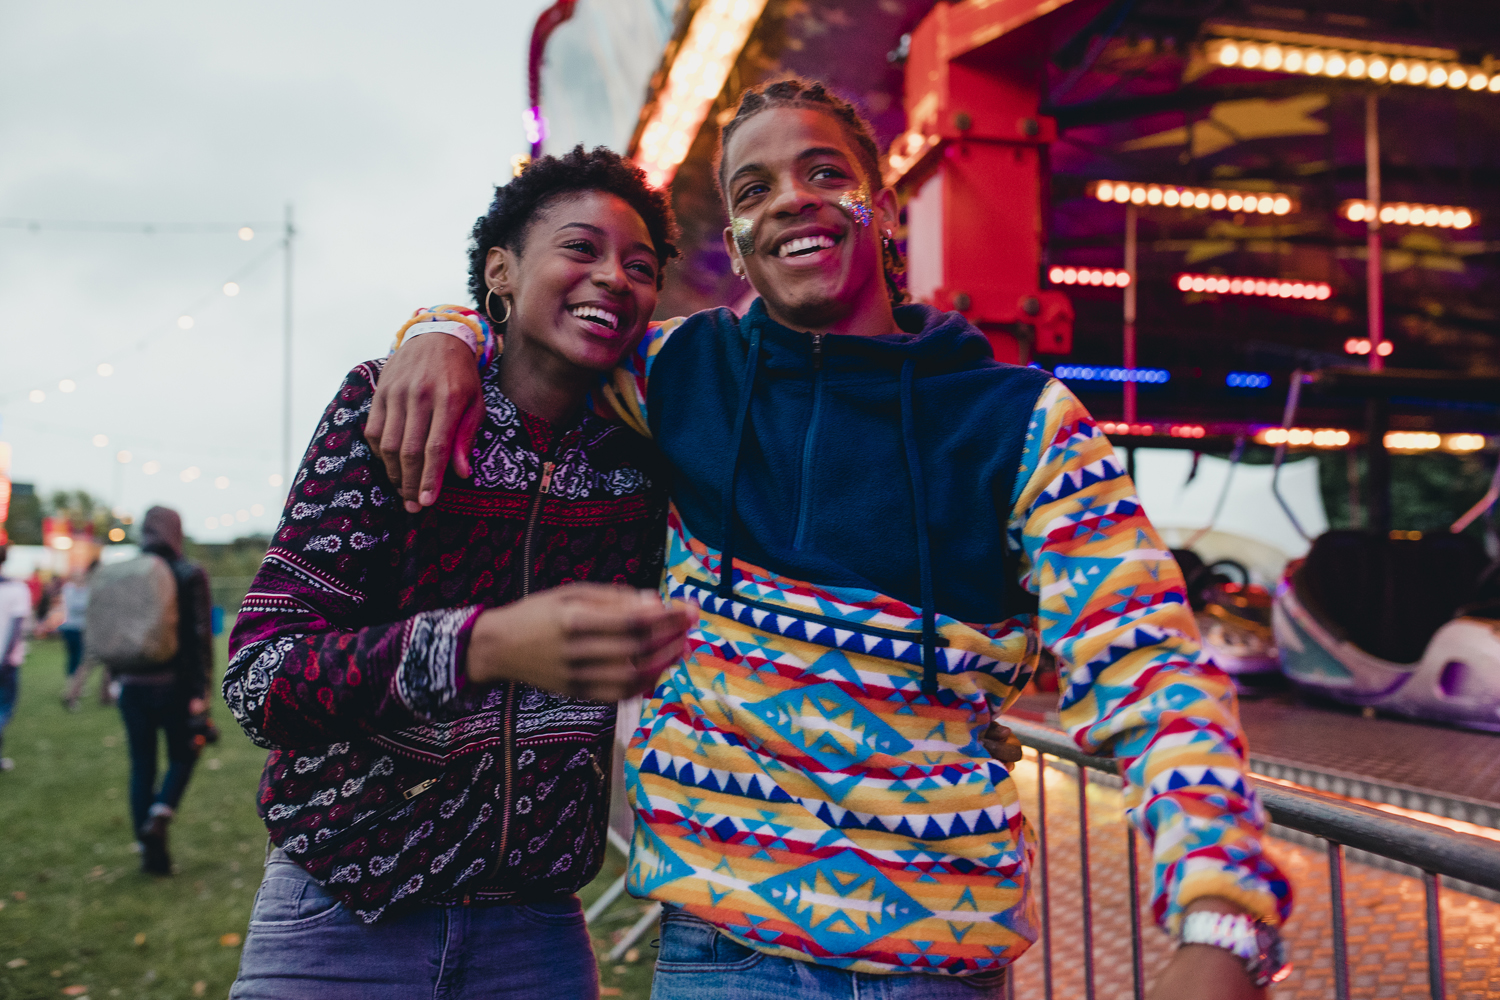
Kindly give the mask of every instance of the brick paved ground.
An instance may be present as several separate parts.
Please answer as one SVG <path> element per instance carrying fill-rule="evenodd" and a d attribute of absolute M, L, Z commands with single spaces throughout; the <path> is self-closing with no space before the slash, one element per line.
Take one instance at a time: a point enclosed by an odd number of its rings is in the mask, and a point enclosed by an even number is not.
<path fill-rule="evenodd" d="M 1423 889 L 1419 880 L 1348 862 L 1346 876 L 1352 995 L 1357 998 L 1422 997 L 1428 996 Z M 1131 994 L 1125 829 L 1118 791 L 1090 783 L 1088 801 L 1097 996 L 1102 1000 L 1128 1000 Z M 1055 998 L 1083 997 L 1077 798 L 1076 779 L 1054 767 L 1047 774 Z M 1320 1000 L 1333 995 L 1327 858 L 1319 851 L 1273 840 L 1270 850 L 1295 883 L 1298 904 L 1286 930 L 1296 970 L 1271 993 L 1275 1000 Z M 1442 896 L 1448 997 L 1458 1000 L 1500 1000 L 1500 905 L 1449 891 Z M 1147 977 L 1167 959 L 1170 949 L 1166 937 L 1151 922 L 1145 898 L 1149 891 L 1149 867 L 1142 841 L 1140 863 L 1143 934 Z M 1042 1000 L 1042 950 L 1039 944 L 1017 964 L 1017 998 Z M 1036 762 L 1031 758 L 1016 771 L 1027 815 L 1037 823 Z"/>
<path fill-rule="evenodd" d="M 1253 757 L 1329 773 L 1359 776 L 1379 784 L 1417 789 L 1500 805 L 1500 734 L 1467 731 L 1439 725 L 1384 717 L 1367 719 L 1350 710 L 1309 705 L 1288 692 L 1266 697 L 1240 699 L 1240 714 Z M 1019 717 L 1057 726 L 1057 695 L 1031 692 L 1023 696 L 1012 710 Z"/>

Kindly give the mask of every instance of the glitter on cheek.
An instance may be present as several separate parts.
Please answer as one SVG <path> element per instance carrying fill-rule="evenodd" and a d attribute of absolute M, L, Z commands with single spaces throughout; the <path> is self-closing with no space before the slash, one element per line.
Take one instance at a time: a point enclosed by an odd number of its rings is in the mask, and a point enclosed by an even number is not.
<path fill-rule="evenodd" d="M 753 235 L 753 220 L 741 217 L 736 217 L 731 220 L 731 233 L 737 249 L 742 257 L 752 255 L 755 249 Z"/>
<path fill-rule="evenodd" d="M 862 227 L 869 227 L 873 218 L 873 213 L 870 203 L 870 191 L 867 183 L 861 183 L 857 189 L 843 193 L 838 200 L 838 205 L 843 210 Z"/>

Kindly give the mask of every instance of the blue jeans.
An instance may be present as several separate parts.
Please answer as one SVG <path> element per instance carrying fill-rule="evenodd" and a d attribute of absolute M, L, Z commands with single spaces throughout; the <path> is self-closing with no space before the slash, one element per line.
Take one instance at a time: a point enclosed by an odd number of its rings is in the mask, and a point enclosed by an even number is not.
<path fill-rule="evenodd" d="M 63 626 L 58 628 L 58 633 L 63 639 L 66 649 L 67 656 L 66 675 L 71 678 L 75 673 L 82 659 L 84 647 L 84 637 L 82 628 Z"/>
<path fill-rule="evenodd" d="M 146 822 L 152 804 L 161 803 L 175 810 L 190 779 L 198 754 L 188 727 L 190 694 L 175 685 L 126 683 L 121 686 L 119 706 L 126 730 L 131 766 L 129 795 L 134 827 L 137 834 Z M 156 788 L 158 729 L 165 734 L 168 767 L 159 789 Z"/>
<path fill-rule="evenodd" d="M 960 977 L 925 974 L 899 974 L 885 975 L 847 972 L 828 966 L 768 955 L 746 947 L 718 932 L 713 926 L 677 907 L 665 906 L 662 917 L 659 952 L 650 1000 L 836 1000 L 997 1000 L 1004 995 L 1005 971 Z"/>
<path fill-rule="evenodd" d="M 598 1000 L 598 972 L 582 910 L 576 896 L 524 905 L 406 907 L 371 925 L 365 925 L 279 849 L 271 852 L 253 907 L 237 979 L 230 991 L 231 1000 L 458 1000 L 484 998 Z"/>
<path fill-rule="evenodd" d="M 3 748 L 3 739 L 4 731 L 13 716 L 16 701 L 18 696 L 19 678 L 19 668 L 11 665 L 0 665 L 0 748 Z"/>

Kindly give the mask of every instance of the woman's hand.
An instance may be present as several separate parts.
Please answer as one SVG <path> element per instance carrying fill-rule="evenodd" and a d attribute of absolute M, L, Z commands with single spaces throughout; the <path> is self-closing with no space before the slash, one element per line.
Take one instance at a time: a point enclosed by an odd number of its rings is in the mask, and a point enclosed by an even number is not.
<path fill-rule="evenodd" d="M 979 740 L 993 758 L 1009 766 L 1020 762 L 1022 758 L 1022 744 L 1009 728 L 993 720 Z"/>
<path fill-rule="evenodd" d="M 686 632 L 697 623 L 697 607 L 679 601 L 665 606 L 655 592 L 592 583 L 582 583 L 551 589 L 506 606 L 484 611 L 474 625 L 465 666 L 470 679 L 479 684 L 512 679 L 573 697 L 611 703 L 652 690 L 660 673 L 684 655 Z"/>
<path fill-rule="evenodd" d="M 465 479 L 471 474 L 470 461 L 472 443 L 485 411 L 474 354 L 461 340 L 441 333 L 430 333 L 413 338 L 388 360 L 380 376 L 365 427 L 365 438 L 404 500 L 407 512 L 414 513 L 436 501 L 443 476 L 451 457 L 455 471 Z"/>

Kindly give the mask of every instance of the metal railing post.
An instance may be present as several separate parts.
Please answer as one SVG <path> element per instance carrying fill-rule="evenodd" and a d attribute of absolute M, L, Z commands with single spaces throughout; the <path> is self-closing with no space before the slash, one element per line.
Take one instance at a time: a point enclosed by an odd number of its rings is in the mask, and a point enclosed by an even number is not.
<path fill-rule="evenodd" d="M 1048 848 L 1047 818 L 1045 784 L 1046 754 L 1037 752 L 1037 786 L 1039 809 L 1041 906 L 1044 992 L 1045 1000 L 1053 1000 L 1052 952 L 1051 947 Z"/>
<path fill-rule="evenodd" d="M 1439 901 L 1439 876 L 1435 873 L 1424 871 L 1423 875 L 1426 903 L 1429 985 L 1431 997 L 1435 1000 L 1442 1000 L 1445 996 L 1445 974 L 1443 956 L 1442 925 Z"/>
<path fill-rule="evenodd" d="M 1327 844 L 1330 884 L 1330 899 L 1334 955 L 1335 1000 L 1349 1000 L 1346 910 L 1343 871 L 1344 852 L 1343 845 L 1328 839 Z"/>
<path fill-rule="evenodd" d="M 1132 956 L 1132 979 L 1134 1000 L 1144 1000 L 1145 991 L 1141 928 L 1139 906 L 1139 888 L 1136 834 L 1128 816 L 1124 819 L 1126 823 L 1130 918 Z"/>
<path fill-rule="evenodd" d="M 1088 838 L 1087 769 L 1080 763 L 1077 767 L 1080 864 L 1082 899 L 1082 938 L 1086 1000 L 1095 1000 L 1095 984 L 1094 980 L 1089 845 Z"/>

